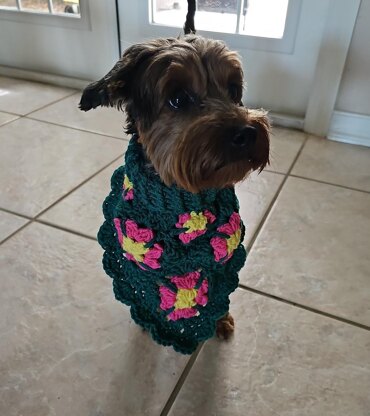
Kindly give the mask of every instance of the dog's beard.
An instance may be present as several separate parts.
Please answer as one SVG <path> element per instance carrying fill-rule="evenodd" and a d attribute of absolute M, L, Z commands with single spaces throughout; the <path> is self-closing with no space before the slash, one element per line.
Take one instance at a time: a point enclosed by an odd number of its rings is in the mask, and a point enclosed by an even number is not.
<path fill-rule="evenodd" d="M 246 178 L 251 171 L 263 169 L 269 162 L 269 124 L 266 115 L 263 111 L 248 111 L 243 108 L 227 112 L 214 112 L 195 119 L 181 119 L 168 112 L 153 123 L 150 129 L 140 133 L 140 141 L 144 146 L 146 154 L 164 183 L 169 186 L 174 183 L 188 191 L 195 193 L 208 188 L 222 188 L 230 186 Z M 230 144 L 230 138 L 239 127 L 246 125 L 253 126 L 257 132 L 256 140 L 250 145 L 246 145 L 242 150 L 233 148 Z"/>

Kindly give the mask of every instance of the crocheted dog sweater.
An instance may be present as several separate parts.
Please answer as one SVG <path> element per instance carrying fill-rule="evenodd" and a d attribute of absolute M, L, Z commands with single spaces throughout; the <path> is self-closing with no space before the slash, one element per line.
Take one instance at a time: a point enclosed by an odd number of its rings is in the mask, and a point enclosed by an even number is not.
<path fill-rule="evenodd" d="M 238 286 L 238 273 L 246 260 L 246 252 L 243 246 L 244 228 L 238 213 L 239 205 L 233 188 L 219 189 L 208 189 L 196 195 L 174 186 L 165 186 L 153 169 L 149 167 L 142 147 L 134 134 L 125 155 L 125 165 L 118 168 L 112 176 L 110 193 L 103 205 L 105 220 L 99 231 L 98 240 L 104 250 L 103 265 L 106 272 L 113 280 L 113 287 L 116 299 L 129 306 L 133 320 L 150 332 L 154 340 L 163 345 L 172 346 L 178 352 L 189 354 L 195 350 L 198 344 L 214 335 L 217 321 L 228 312 L 230 295 Z"/>

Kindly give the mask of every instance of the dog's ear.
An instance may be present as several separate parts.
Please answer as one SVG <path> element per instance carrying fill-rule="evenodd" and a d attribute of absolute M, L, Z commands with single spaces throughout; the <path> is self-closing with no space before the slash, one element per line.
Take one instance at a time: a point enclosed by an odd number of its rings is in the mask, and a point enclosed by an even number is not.
<path fill-rule="evenodd" d="M 99 106 L 114 107 L 121 109 L 124 104 L 132 97 L 133 92 L 133 88 L 138 82 L 142 69 L 145 65 L 158 51 L 171 45 L 176 39 L 159 39 L 153 41 L 134 45 L 127 49 L 120 60 L 114 66 L 111 71 L 100 80 L 89 84 L 84 90 L 79 104 L 79 108 L 84 111 L 88 111 Z"/>

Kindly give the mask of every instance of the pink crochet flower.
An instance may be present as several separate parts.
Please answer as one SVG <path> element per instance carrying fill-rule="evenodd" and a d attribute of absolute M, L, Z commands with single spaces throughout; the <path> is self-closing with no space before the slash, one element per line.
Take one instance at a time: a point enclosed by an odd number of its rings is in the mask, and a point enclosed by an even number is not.
<path fill-rule="evenodd" d="M 172 283 L 176 286 L 177 290 L 176 292 L 165 286 L 160 286 L 159 290 L 161 299 L 160 308 L 164 310 L 174 309 L 167 316 L 167 320 L 177 320 L 181 318 L 190 318 L 200 314 L 196 307 L 197 305 L 204 306 L 208 303 L 208 283 L 207 279 L 203 279 L 202 283 L 198 289 L 195 288 L 200 278 L 200 272 L 196 271 L 195 272 L 191 272 L 181 276 L 175 276 L 170 279 Z"/>
<path fill-rule="evenodd" d="M 125 222 L 126 236 L 123 232 L 121 226 L 121 220 L 115 217 L 114 222 L 118 237 L 119 242 L 124 252 L 125 257 L 129 260 L 135 262 L 140 268 L 145 269 L 142 265 L 143 264 L 153 269 L 158 269 L 161 267 L 158 260 L 161 256 L 163 252 L 163 248 L 156 242 L 151 248 L 147 247 L 147 243 L 154 239 L 154 235 L 152 229 L 141 228 L 132 220 L 126 220 Z"/>
<path fill-rule="evenodd" d="M 235 249 L 239 246 L 241 238 L 241 224 L 240 217 L 238 213 L 234 212 L 229 218 L 229 222 L 217 228 L 217 231 L 228 235 L 230 237 L 225 238 L 218 236 L 212 238 L 210 243 L 214 251 L 214 255 L 216 262 L 225 262 L 229 260 L 232 256 Z"/>
<path fill-rule="evenodd" d="M 125 200 L 133 200 L 134 196 L 134 191 L 132 182 L 130 180 L 126 174 L 124 175 L 123 190 L 123 195 Z"/>
<path fill-rule="evenodd" d="M 187 230 L 179 235 L 179 239 L 185 244 L 187 244 L 194 239 L 201 235 L 206 234 L 206 227 L 208 223 L 213 223 L 216 218 L 210 211 L 206 210 L 198 213 L 194 211 L 186 213 L 179 215 L 178 223 L 176 225 L 177 228 L 183 228 Z"/>

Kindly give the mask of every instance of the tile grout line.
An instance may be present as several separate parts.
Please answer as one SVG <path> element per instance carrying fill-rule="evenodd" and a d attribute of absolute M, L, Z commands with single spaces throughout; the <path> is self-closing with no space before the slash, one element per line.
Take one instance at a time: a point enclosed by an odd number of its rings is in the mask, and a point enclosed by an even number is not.
<path fill-rule="evenodd" d="M 92 237 L 86 234 L 70 229 L 54 224 L 50 222 L 38 219 L 27 218 L 29 222 L 27 222 L 8 236 L 4 239 L 5 240 L 0 241 L 0 246 L 2 245 L 8 240 L 14 236 L 27 226 L 28 226 L 34 223 L 40 224 L 51 227 L 52 228 L 63 231 L 68 233 L 74 235 L 91 240 L 96 242 L 97 238 L 96 237 Z M 12 212 L 6 211 L 0 208 L 1 211 L 7 212 L 13 214 Z"/>
<path fill-rule="evenodd" d="M 29 219 L 28 222 L 27 222 L 19 228 L 14 231 L 14 232 L 9 235 L 4 239 L 1 241 L 0 242 L 0 246 L 1 246 L 7 241 L 17 234 L 19 232 L 34 222 L 33 221 L 32 219 Z"/>
<path fill-rule="evenodd" d="M 68 228 L 49 222 L 45 220 L 37 219 L 33 219 L 32 222 L 48 226 L 77 236 L 85 238 L 96 242 L 97 238 Z"/>
<path fill-rule="evenodd" d="M 310 312 L 321 315 L 334 320 L 353 326 L 369 331 L 370 331 L 370 327 L 364 324 L 359 323 L 342 317 L 325 312 L 315 308 L 298 303 L 294 301 L 277 296 L 248 286 L 243 284 L 239 284 L 239 288 L 243 290 L 247 291 L 278 301 Z"/>
<path fill-rule="evenodd" d="M 22 118 L 22 117 L 17 115 L 16 118 L 9 120 L 0 125 L 0 128 L 5 126 L 11 123 L 12 123 L 20 118 Z"/>
<path fill-rule="evenodd" d="M 113 164 L 121 158 L 122 158 L 122 154 L 121 154 L 110 162 L 81 182 L 65 194 L 59 198 L 50 205 L 37 214 L 33 219 L 36 220 L 42 215 L 49 210 L 59 203 L 67 197 L 72 193 L 84 185 L 111 165 Z"/>
<path fill-rule="evenodd" d="M 21 116 L 23 117 L 27 117 L 31 114 L 38 111 L 42 110 L 49 106 L 53 105 L 70 97 L 76 94 L 77 94 L 78 90 L 74 90 L 74 92 L 67 95 L 42 106 L 41 107 L 31 111 Z"/>
<path fill-rule="evenodd" d="M 2 211 L 13 215 L 18 216 L 25 219 L 30 220 L 34 219 L 33 218 L 29 216 L 19 213 L 16 212 L 8 209 L 6 208 L 0 207 L 0 211 Z"/>
<path fill-rule="evenodd" d="M 2 112 L 11 115 L 19 117 L 17 118 L 22 118 L 27 117 L 31 114 L 40 110 L 42 110 L 49 106 L 57 103 L 74 95 L 79 91 L 75 90 L 74 92 L 62 97 L 55 100 L 38 108 L 28 112 L 29 113 L 23 114 L 15 113 L 4 110 L 0 110 L 0 112 Z M 16 120 L 11 120 L 14 121 Z"/>
<path fill-rule="evenodd" d="M 202 342 L 197 348 L 197 350 L 192 354 L 180 376 L 176 384 L 162 410 L 159 416 L 167 416 L 173 405 L 188 376 L 198 357 L 205 343 L 206 342 Z"/>
<path fill-rule="evenodd" d="M 97 135 L 110 138 L 117 140 L 129 142 L 129 138 L 113 136 L 111 135 L 84 129 L 70 126 L 61 124 L 55 122 L 43 120 L 31 117 L 25 116 L 23 117 L 27 118 L 27 119 L 43 123 L 65 128 L 74 130 L 76 131 L 88 133 Z M 123 133 L 125 134 L 124 131 L 123 129 Z"/>
<path fill-rule="evenodd" d="M 256 240 L 270 213 L 288 178 L 295 164 L 303 150 L 308 140 L 307 134 L 293 161 L 290 167 L 284 177 L 274 196 L 266 210 L 261 220 L 258 225 L 258 226 L 246 248 L 248 253 L 251 250 Z"/>
<path fill-rule="evenodd" d="M 287 173 L 275 171 L 274 170 L 270 170 L 265 168 L 263 171 L 264 172 L 272 173 L 275 174 L 285 176 L 286 174 Z"/>
<path fill-rule="evenodd" d="M 360 192 L 367 194 L 370 194 L 370 191 L 367 191 L 362 189 L 354 188 L 345 185 L 335 184 L 337 183 L 327 182 L 322 180 L 311 178 L 293 174 L 288 175 L 293 178 L 296 178 L 313 182 L 320 183 L 326 185 L 338 187 L 344 189 Z"/>
<path fill-rule="evenodd" d="M 5 113 L 9 115 L 18 116 L 18 117 L 22 117 L 22 115 L 15 113 L 11 112 L 1 109 L 0 112 Z"/>
<path fill-rule="evenodd" d="M 339 184 L 334 182 L 330 182 L 305 176 L 298 175 L 290 173 L 288 176 L 294 178 L 302 179 L 305 180 L 318 183 L 345 189 L 370 194 L 370 191 L 365 190 L 363 189 L 355 188 L 348 186 Z M 282 172 L 266 169 L 265 168 L 263 172 L 265 172 L 281 176 L 285 176 L 288 174 Z"/>
<path fill-rule="evenodd" d="M 9 112 L 2 110 L 0 110 L 2 112 L 10 115 L 17 116 L 17 118 L 4 123 L 0 127 L 2 127 L 10 123 L 22 118 L 26 118 L 31 120 L 53 125 L 61 127 L 68 128 L 78 131 L 90 133 L 95 134 L 101 136 L 123 141 L 129 141 L 130 139 L 123 137 L 112 136 L 112 135 L 102 133 L 71 126 L 65 125 L 51 121 L 43 120 L 32 117 L 32 114 L 44 109 L 50 106 L 58 103 L 77 94 L 78 90 L 73 91 L 75 92 L 51 102 L 41 107 L 31 111 L 25 114 L 18 114 Z M 122 132 L 124 133 L 124 128 Z"/>
<path fill-rule="evenodd" d="M 11 238 L 24 228 L 29 225 L 33 222 L 33 219 L 32 218 L 25 215 L 16 213 L 10 210 L 0 207 L 0 211 L 13 215 L 14 215 L 27 220 L 27 222 L 10 234 L 2 240 L 0 242 L 0 246 L 2 245 Z"/>
<path fill-rule="evenodd" d="M 32 223 L 36 222 L 74 234 L 83 237 L 97 241 L 95 240 L 97 239 L 76 231 L 61 227 L 43 220 L 39 220 L 39 217 L 67 197 L 72 193 L 81 187 L 111 165 L 113 164 L 123 156 L 121 155 L 116 158 L 104 166 L 92 175 L 83 181 L 73 188 L 67 193 L 58 199 L 56 201 L 40 212 L 34 217 L 31 217 L 0 207 L 0 211 L 6 212 L 29 220 L 28 222 L 11 234 L 4 239 L 0 244 L 1 245 L 19 232 L 28 225 Z"/>
<path fill-rule="evenodd" d="M 343 186 L 322 182 L 308 178 L 290 175 L 310 136 L 307 135 L 292 163 L 281 184 L 275 194 L 273 199 L 269 205 L 254 234 L 247 247 L 248 253 L 252 248 L 273 207 L 286 182 L 289 177 L 295 177 L 307 180 L 340 187 L 356 191 L 357 189 L 348 188 Z M 293 301 L 276 296 L 242 284 L 239 284 L 239 288 L 279 301 L 311 312 L 316 313 L 341 322 L 370 331 L 370 327 L 345 318 L 340 317 L 308 306 L 303 305 Z M 361 191 L 365 193 L 370 193 L 365 191 Z"/>

